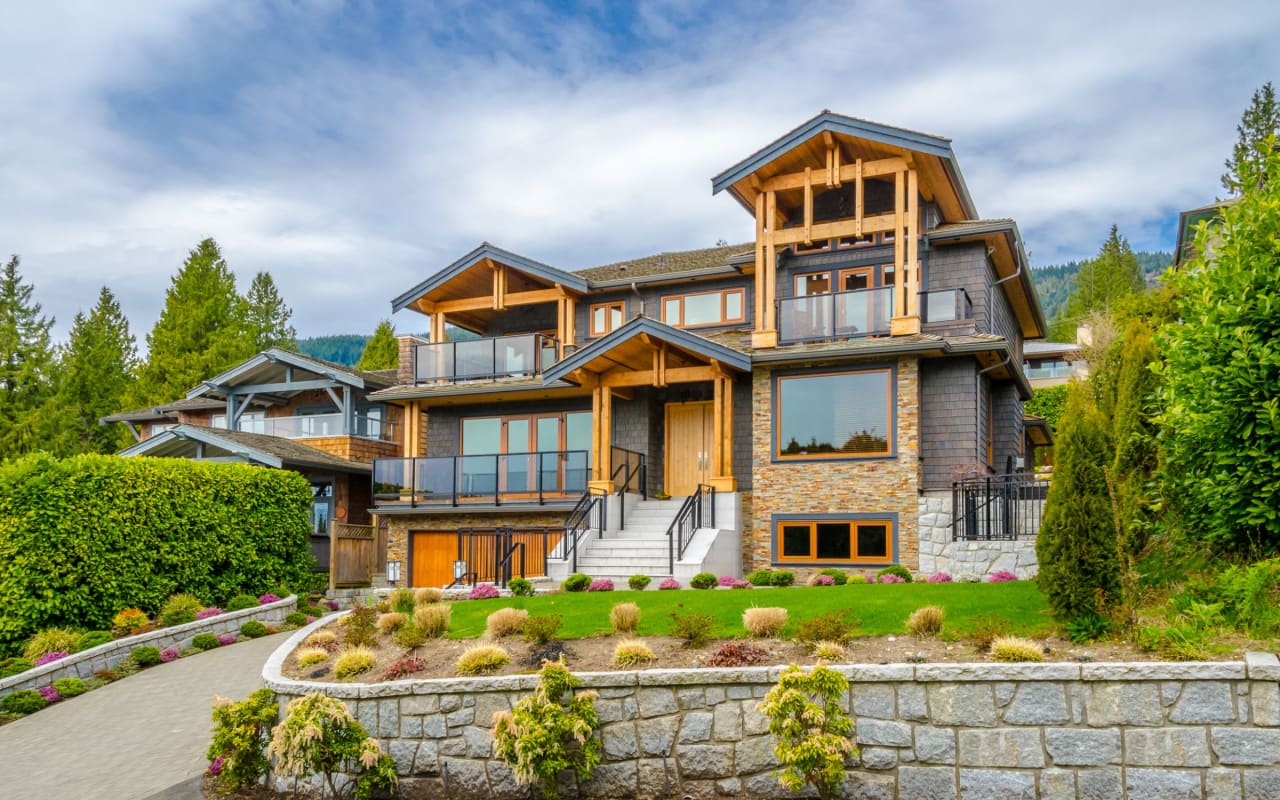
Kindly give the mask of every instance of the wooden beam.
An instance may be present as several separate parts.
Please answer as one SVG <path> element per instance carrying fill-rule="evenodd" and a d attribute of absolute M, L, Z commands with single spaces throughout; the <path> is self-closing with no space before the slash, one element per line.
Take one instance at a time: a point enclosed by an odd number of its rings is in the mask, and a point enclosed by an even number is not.
<path fill-rule="evenodd" d="M 805 237 L 804 243 L 807 245 L 812 245 L 813 211 L 813 194 L 811 178 L 811 167 L 805 166 L 805 179 L 803 205 L 804 231 Z"/>
<path fill-rule="evenodd" d="M 905 210 L 904 193 L 904 172 L 897 172 L 895 176 L 894 185 L 895 189 L 894 222 L 894 256 L 895 270 L 899 276 L 895 288 L 894 315 L 899 317 L 907 315 L 905 294 L 904 255 L 904 214 Z"/>
<path fill-rule="evenodd" d="M 764 267 L 766 226 L 766 210 L 765 195 L 761 193 L 756 195 L 755 206 L 756 232 L 755 241 L 755 271 L 754 278 L 755 322 L 754 326 L 756 331 L 763 331 L 765 318 L 764 307 L 764 282 L 766 278 L 766 272 Z"/>
<path fill-rule="evenodd" d="M 864 217 L 864 196 L 863 165 L 862 158 L 856 160 L 855 169 L 855 236 L 860 238 L 863 234 L 862 230 Z"/>
<path fill-rule="evenodd" d="M 813 175 L 805 172 L 795 172 L 775 176 L 761 182 L 761 192 L 782 191 L 802 188 L 807 182 L 812 183 L 815 179 Z M 906 161 L 899 156 L 871 161 L 857 160 L 862 163 L 862 177 L 868 178 L 902 172 L 908 168 Z M 845 165 L 836 173 L 842 181 L 856 179 L 856 165 Z M 825 178 L 819 172 L 815 181 L 821 182 Z"/>
<path fill-rule="evenodd" d="M 814 224 L 812 235 L 814 239 L 821 240 L 849 236 L 858 236 L 868 233 L 894 230 L 894 214 L 884 214 L 864 218 L 860 227 L 856 218 Z M 804 231 L 800 228 L 790 228 L 776 232 L 773 237 L 773 243 L 777 248 L 804 241 Z"/>
<path fill-rule="evenodd" d="M 603 373 L 600 377 L 601 385 L 609 388 L 647 386 L 657 386 L 658 377 L 652 370 L 638 370 L 634 371 L 620 371 Z M 665 385 L 711 380 L 718 378 L 718 373 L 710 366 L 667 368 L 661 371 Z"/>
<path fill-rule="evenodd" d="M 776 288 L 776 253 L 778 226 L 771 224 L 767 232 L 765 252 L 765 324 L 762 329 L 766 331 L 771 331 L 775 330 L 774 312 L 774 299 Z M 776 194 L 773 190 L 766 193 L 766 218 L 772 222 L 777 215 Z"/>
<path fill-rule="evenodd" d="M 722 376 L 717 376 L 713 382 L 713 399 L 712 408 L 713 412 L 712 453 L 711 466 L 709 473 L 714 476 L 721 474 L 724 456 L 724 417 L 723 412 L 724 380 Z"/>
<path fill-rule="evenodd" d="M 841 173 L 841 165 L 842 149 L 837 141 L 832 148 L 833 170 L 833 183 L 835 188 L 839 188 L 842 186 Z"/>
<path fill-rule="evenodd" d="M 724 428 L 723 432 L 724 450 L 723 466 L 721 476 L 730 477 L 734 475 L 733 452 L 733 382 L 731 376 L 725 375 L 722 379 L 724 383 L 723 401 L 724 409 Z"/>
<path fill-rule="evenodd" d="M 603 467 L 603 460 L 601 452 L 601 420 L 603 412 L 603 397 L 606 391 L 603 387 L 597 385 L 592 394 L 592 465 L 591 469 L 592 481 L 600 481 Z"/>
<path fill-rule="evenodd" d="M 576 299 L 572 296 L 565 297 L 566 340 L 565 344 L 576 347 Z"/>
<path fill-rule="evenodd" d="M 215 390 L 230 395 L 244 396 L 254 394 L 271 393 L 285 391 L 300 391 L 316 389 L 323 389 L 333 386 L 337 381 L 326 378 L 303 381 L 281 382 L 240 386 L 212 386 Z"/>
<path fill-rule="evenodd" d="M 634 389 L 628 388 L 609 387 L 609 390 L 613 397 L 626 400 L 634 400 L 635 396 L 635 392 Z"/>
<path fill-rule="evenodd" d="M 461 298 L 436 303 L 436 311 L 443 313 L 448 313 L 489 309 L 495 308 L 496 297 L 483 297 Z M 504 307 L 556 301 L 560 296 L 559 292 L 553 288 L 512 293 L 503 295 Z"/>
<path fill-rule="evenodd" d="M 824 131 L 823 136 L 826 152 L 826 166 L 825 183 L 828 188 L 834 187 L 835 177 L 833 173 L 834 153 L 836 148 L 834 139 L 830 131 Z"/>
<path fill-rule="evenodd" d="M 907 315 L 918 315 L 918 296 L 921 288 L 920 283 L 921 278 L 918 262 L 919 217 L 918 196 L 918 175 L 915 169 L 907 171 L 907 200 L 906 237 Z"/>

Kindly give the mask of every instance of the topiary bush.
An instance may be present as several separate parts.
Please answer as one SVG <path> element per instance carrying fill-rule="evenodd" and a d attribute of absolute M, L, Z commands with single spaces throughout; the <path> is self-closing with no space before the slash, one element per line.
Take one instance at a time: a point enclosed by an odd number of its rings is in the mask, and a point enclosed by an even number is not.
<path fill-rule="evenodd" d="M 240 630 L 241 635 L 251 638 L 258 638 L 267 634 L 268 632 L 266 625 L 258 620 L 250 620 L 241 625 Z"/>
<path fill-rule="evenodd" d="M 249 594 L 237 594 L 228 601 L 225 608 L 229 612 L 244 610 L 258 607 L 259 603 L 257 597 Z"/>
<path fill-rule="evenodd" d="M 64 698 L 70 698 L 86 693 L 88 689 L 83 681 L 77 677 L 67 677 L 53 681 L 53 688 Z"/>
<path fill-rule="evenodd" d="M 590 586 L 592 582 L 590 577 L 581 573 L 575 573 L 567 578 L 562 584 L 562 589 L 567 592 L 579 592 L 586 591 Z"/>
<path fill-rule="evenodd" d="M 271 768 L 265 751 L 273 728 L 279 716 L 275 693 L 265 688 L 252 693 L 245 701 L 235 702 L 219 697 L 214 698 L 212 717 L 215 727 L 206 757 L 213 764 L 218 764 L 217 778 L 226 788 L 236 791 L 247 789 L 257 783 Z"/>
<path fill-rule="evenodd" d="M 716 575 L 710 572 L 703 572 L 695 575 L 690 581 L 690 586 L 695 589 L 705 590 L 713 588 L 718 585 L 718 579 Z"/>
<path fill-rule="evenodd" d="M 902 582 L 909 583 L 913 580 L 912 576 L 909 570 L 901 565 L 894 564 L 880 569 L 876 574 L 877 580 L 886 575 L 892 575 L 901 578 Z"/>
<path fill-rule="evenodd" d="M 629 577 L 628 582 L 628 586 L 631 590 L 638 591 L 644 591 L 651 582 L 651 578 L 643 574 L 637 574 Z"/>
<path fill-rule="evenodd" d="M 308 615 L 300 611 L 294 611 L 285 616 L 285 623 L 297 627 L 301 627 L 308 624 Z"/>
<path fill-rule="evenodd" d="M 38 691 L 32 690 L 19 690 L 0 698 L 0 711 L 10 714 L 26 715 L 43 709 L 48 703 Z"/>
<path fill-rule="evenodd" d="M 752 572 L 745 579 L 755 586 L 773 586 L 773 570 L 767 569 L 759 569 Z"/>
<path fill-rule="evenodd" d="M 200 600 L 191 594 L 175 594 L 166 600 L 161 607 L 158 617 L 160 624 L 167 627 L 188 623 L 196 620 L 198 613 L 202 611 L 204 607 Z"/>
<path fill-rule="evenodd" d="M 109 631 L 90 631 L 82 634 L 76 645 L 75 651 L 79 652 L 93 648 L 112 641 L 114 637 Z"/>
<path fill-rule="evenodd" d="M 133 649 L 130 653 L 131 660 L 140 667 L 146 667 L 153 666 L 160 663 L 160 653 L 159 649 L 153 646 L 141 646 Z"/>
<path fill-rule="evenodd" d="M 532 582 L 524 578 L 513 578 L 508 584 L 508 588 L 513 596 L 524 597 L 530 597 L 536 595 L 536 590 Z"/>
<path fill-rule="evenodd" d="M 772 580 L 772 585 L 776 587 L 787 587 L 793 585 L 795 581 L 795 576 L 794 572 L 787 570 L 778 570 L 773 573 Z"/>
<path fill-rule="evenodd" d="M 192 642 L 192 646 L 197 649 L 203 651 L 211 650 L 220 646 L 219 638 L 214 634 L 210 633 L 201 633 L 193 637 Z"/>

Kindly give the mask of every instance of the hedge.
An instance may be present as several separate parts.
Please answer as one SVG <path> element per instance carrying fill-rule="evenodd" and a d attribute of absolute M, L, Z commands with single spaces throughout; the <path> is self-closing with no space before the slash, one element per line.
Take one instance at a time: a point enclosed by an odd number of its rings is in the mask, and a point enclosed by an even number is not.
<path fill-rule="evenodd" d="M 209 603 L 223 602 L 240 593 L 256 594 L 271 586 L 297 584 L 308 577 L 314 565 L 309 552 L 310 486 L 298 473 L 250 466 L 171 459 L 87 455 L 60 460 L 41 454 L 0 464 L 0 652 L 11 651 L 34 632 L 58 624 L 87 630 L 109 628 L 114 614 L 124 607 L 138 607 L 154 613 L 169 596 L 183 591 Z"/>

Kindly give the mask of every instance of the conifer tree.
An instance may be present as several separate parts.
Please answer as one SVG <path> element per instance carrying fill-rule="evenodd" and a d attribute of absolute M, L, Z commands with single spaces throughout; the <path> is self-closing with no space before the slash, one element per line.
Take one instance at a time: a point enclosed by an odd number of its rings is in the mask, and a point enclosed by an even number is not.
<path fill-rule="evenodd" d="M 1129 322 L 1118 345 L 1120 350 L 1112 426 L 1115 455 L 1111 471 L 1116 499 L 1120 536 L 1128 554 L 1137 557 L 1146 542 L 1146 521 L 1149 510 L 1148 484 L 1158 464 L 1154 418 L 1157 414 L 1160 379 L 1152 367 L 1160 361 L 1151 328 L 1140 320 L 1134 319 Z"/>
<path fill-rule="evenodd" d="M 394 328 L 390 320 L 383 320 L 378 325 L 373 335 L 366 344 L 365 348 L 357 367 L 364 370 L 392 369 L 397 367 L 399 357 L 397 341 Z"/>
<path fill-rule="evenodd" d="M 14 255 L 5 265 L 0 276 L 0 460 L 42 448 L 39 408 L 48 396 L 53 357 L 50 335 L 53 319 L 41 316 L 41 305 L 32 301 L 33 285 L 24 283 L 19 272 L 19 257 Z"/>
<path fill-rule="evenodd" d="M 1118 233 L 1118 226 L 1113 225 L 1097 256 L 1082 264 L 1076 278 L 1075 287 L 1064 308 L 1050 325 L 1050 340 L 1074 342 L 1076 325 L 1093 312 L 1110 313 L 1121 298 L 1143 290 L 1144 282 L 1140 263 L 1126 239 Z"/>
<path fill-rule="evenodd" d="M 1280 136 L 1280 109 L 1272 85 L 1269 81 L 1253 93 L 1250 106 L 1243 112 L 1241 121 L 1237 127 L 1238 138 L 1231 155 L 1224 164 L 1228 171 L 1221 176 L 1222 186 L 1233 195 L 1238 195 L 1250 184 L 1255 184 L 1264 178 L 1265 173 L 1263 167 L 1267 154 L 1268 138 Z"/>
<path fill-rule="evenodd" d="M 284 303 L 270 274 L 264 271 L 256 273 L 245 299 L 245 331 L 252 339 L 255 353 L 274 347 L 296 350 L 296 330 L 288 323 L 293 311 Z"/>

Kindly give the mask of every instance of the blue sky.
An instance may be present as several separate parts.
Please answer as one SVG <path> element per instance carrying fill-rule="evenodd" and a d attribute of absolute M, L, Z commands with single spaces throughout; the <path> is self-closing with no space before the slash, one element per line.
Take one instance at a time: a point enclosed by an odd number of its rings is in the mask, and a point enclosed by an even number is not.
<path fill-rule="evenodd" d="M 1242 1 L 1212 13 L 1204 3 L 793 2 L 785 4 L 660 1 L 641 4 L 237 2 L 226 0 L 98 3 L 51 0 L 0 9 L 0 109 L 0 253 L 17 253 L 59 335 L 105 282 L 118 294 L 141 342 L 154 322 L 171 276 L 201 237 L 216 237 L 244 288 L 257 270 L 272 271 L 303 335 L 371 331 L 392 298 L 485 239 L 568 270 L 653 253 L 750 239 L 752 219 L 730 198 L 710 195 L 710 177 L 823 108 L 949 137 L 981 214 L 1018 220 L 1035 265 L 1088 257 L 1115 221 L 1137 249 L 1171 248 L 1176 212 L 1214 199 L 1240 114 L 1258 85 L 1280 77 L 1280 4 Z M 396 327 L 419 331 L 422 320 L 402 311 Z"/>

